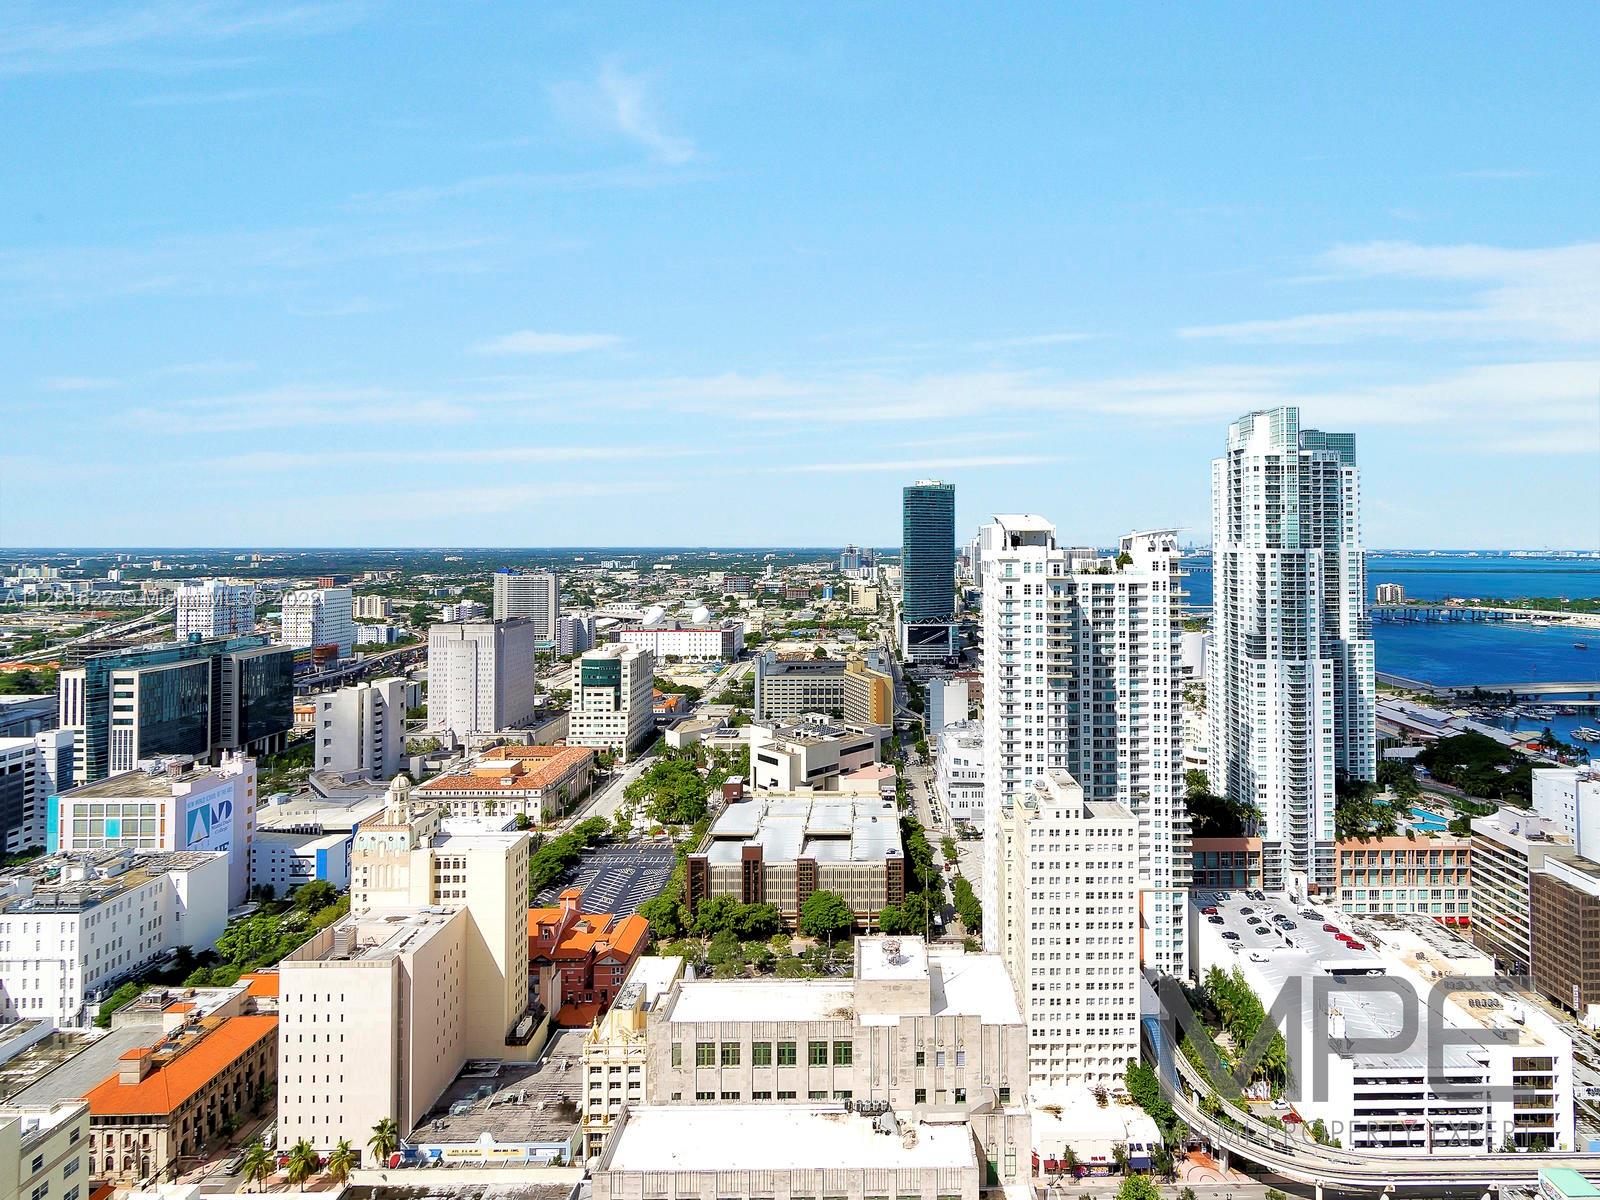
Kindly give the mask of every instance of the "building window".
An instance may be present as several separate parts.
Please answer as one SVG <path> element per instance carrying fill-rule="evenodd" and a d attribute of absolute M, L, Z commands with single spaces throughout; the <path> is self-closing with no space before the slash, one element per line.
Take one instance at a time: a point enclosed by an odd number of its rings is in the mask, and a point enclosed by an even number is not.
<path fill-rule="evenodd" d="M 809 1041 L 808 1061 L 810 1066 L 828 1066 L 828 1043 L 824 1041 Z"/>
<path fill-rule="evenodd" d="M 927 1092 L 925 1088 L 918 1088 L 914 1090 L 914 1104 L 922 1104 L 926 1102 Z"/>
<path fill-rule="evenodd" d="M 715 1065 L 715 1044 L 711 1042 L 696 1042 L 696 1067 L 711 1067 Z"/>
<path fill-rule="evenodd" d="M 771 1091 L 753 1091 L 750 1098 L 755 1101 L 771 1100 L 773 1095 Z"/>
<path fill-rule="evenodd" d="M 812 1090 L 807 1093 L 810 1100 L 826 1100 L 828 1095 L 826 1090 Z"/>
<path fill-rule="evenodd" d="M 752 1065 L 759 1067 L 772 1066 L 772 1042 L 754 1042 L 752 1046 Z"/>
<path fill-rule="evenodd" d="M 734 1100 L 738 1100 L 742 1098 L 742 1093 L 735 1091 L 725 1091 L 721 1093 L 721 1099 L 725 1101 Z"/>
<path fill-rule="evenodd" d="M 779 1090 L 777 1093 L 777 1099 L 781 1101 L 786 1100 L 793 1100 L 797 1098 L 797 1093 L 792 1090 Z"/>
<path fill-rule="evenodd" d="M 713 1091 L 697 1091 L 695 1094 L 697 1101 L 714 1101 L 716 1098 L 716 1093 Z"/>
<path fill-rule="evenodd" d="M 671 1065 L 674 1067 L 681 1067 L 682 1063 L 682 1044 L 678 1042 L 673 1042 L 671 1048 Z"/>
<path fill-rule="evenodd" d="M 833 1065 L 838 1066 L 848 1066 L 853 1065 L 853 1043 L 849 1041 L 835 1041 L 833 1045 Z"/>
<path fill-rule="evenodd" d="M 722 1067 L 736 1067 L 740 1065 L 740 1045 L 736 1043 L 729 1043 L 723 1042 L 720 1048 L 720 1062 Z"/>
<path fill-rule="evenodd" d="M 780 1067 L 797 1065 L 797 1046 L 795 1041 L 779 1041 L 777 1045 L 777 1062 Z"/>
<path fill-rule="evenodd" d="M 998 1098 L 1000 1103 L 1005 1104 L 1010 1102 L 1011 1096 L 1011 1089 L 1007 1086 L 998 1087 Z"/>

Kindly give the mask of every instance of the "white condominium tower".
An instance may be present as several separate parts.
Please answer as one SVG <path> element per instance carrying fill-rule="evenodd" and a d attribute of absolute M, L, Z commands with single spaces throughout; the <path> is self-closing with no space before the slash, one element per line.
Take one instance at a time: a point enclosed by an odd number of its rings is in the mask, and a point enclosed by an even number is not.
<path fill-rule="evenodd" d="M 1334 887 L 1335 781 L 1339 774 L 1362 781 L 1375 778 L 1374 653 L 1367 610 L 1359 518 L 1359 481 L 1353 435 L 1301 429 L 1298 408 L 1252 412 L 1229 425 L 1226 455 L 1213 461 L 1213 637 L 1206 670 L 1211 789 L 1258 809 L 1265 881 L 1272 890 Z"/>
<path fill-rule="evenodd" d="M 493 574 L 493 620 L 523 619 L 532 621 L 538 641 L 556 641 L 560 604 L 559 580 L 555 573 L 548 571 L 518 572 L 503 568 Z"/>
<path fill-rule="evenodd" d="M 1082 787 L 1066 772 L 1053 771 L 1035 778 L 1030 788 L 1006 805 L 994 831 L 997 841 L 996 871 L 1001 908 L 984 927 L 997 929 L 999 951 L 1017 988 L 1029 1034 L 1030 1083 L 1037 1101 L 1054 1092 L 1117 1086 L 1129 1060 L 1139 1057 L 1138 821 L 1124 805 L 1115 801 L 1086 799 Z"/>
<path fill-rule="evenodd" d="M 355 644 L 356 630 L 353 612 L 353 593 L 347 586 L 291 591 L 285 594 L 282 603 L 282 636 L 285 644 L 295 647 L 314 647 L 332 644 L 338 645 L 338 657 L 349 657 Z"/>
<path fill-rule="evenodd" d="M 1188 815 L 1182 798 L 1181 593 L 1176 532 L 1168 530 L 1127 534 L 1114 557 L 1057 545 L 1054 525 L 1037 515 L 1001 515 L 980 529 L 984 632 L 984 771 L 989 827 L 985 849 L 985 909 L 1000 912 L 994 827 L 1007 805 L 1030 795 L 1036 782 L 1055 772 L 1069 772 L 1090 800 L 1119 801 L 1137 818 L 1139 846 L 1139 952 L 1145 965 L 1165 973 L 1184 975 L 1187 966 L 1186 891 L 1190 876 Z M 996 950 L 997 921 L 986 920 L 987 949 Z"/>
<path fill-rule="evenodd" d="M 195 583 L 180 584 L 176 591 L 176 639 L 183 642 L 196 633 L 203 639 L 251 633 L 255 626 L 255 588 L 249 584 L 233 584 L 215 578 Z"/>

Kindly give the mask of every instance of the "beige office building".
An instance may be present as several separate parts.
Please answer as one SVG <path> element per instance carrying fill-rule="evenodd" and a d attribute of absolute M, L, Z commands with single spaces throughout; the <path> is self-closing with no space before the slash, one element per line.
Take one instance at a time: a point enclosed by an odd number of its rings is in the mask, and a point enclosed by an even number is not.
<path fill-rule="evenodd" d="M 48 1105 L 0 1106 L 0 1200 L 81 1200 L 91 1192 L 89 1180 L 93 1165 L 88 1161 L 89 1123 L 87 1103 L 77 1099 Z"/>
<path fill-rule="evenodd" d="M 586 1155 L 597 1155 L 625 1107 L 638 1106 L 646 1097 L 644 1081 L 648 1057 L 648 1016 L 684 975 L 685 961 L 681 956 L 645 956 L 636 960 L 608 1011 L 594 1023 L 584 1037 L 582 1052 L 585 1076 L 581 1115 Z"/>
<path fill-rule="evenodd" d="M 967 954 L 954 947 L 929 948 L 920 937 L 858 937 L 853 978 L 811 980 L 679 980 L 647 1011 L 648 1057 L 643 1084 L 648 1101 L 655 1104 L 743 1106 L 851 1101 L 856 1108 L 889 1108 L 902 1123 L 929 1121 L 968 1124 L 987 1157 L 993 1181 L 1009 1184 L 1029 1177 L 1031 1145 L 1026 1095 L 1029 1078 L 1027 1033 L 1011 979 L 998 955 Z M 722 1108 L 732 1129 L 740 1108 Z"/>
<path fill-rule="evenodd" d="M 491 830 L 473 821 L 442 821 L 437 808 L 412 801 L 408 780 L 400 775 L 391 785 L 385 810 L 357 831 L 351 858 L 352 914 L 289 955 L 281 964 L 280 1138 L 303 1138 L 326 1150 L 342 1137 L 363 1148 L 377 1119 L 393 1118 L 403 1136 L 415 1125 L 469 1059 L 528 1059 L 541 1024 L 529 1005 L 527 936 L 528 836 Z"/>

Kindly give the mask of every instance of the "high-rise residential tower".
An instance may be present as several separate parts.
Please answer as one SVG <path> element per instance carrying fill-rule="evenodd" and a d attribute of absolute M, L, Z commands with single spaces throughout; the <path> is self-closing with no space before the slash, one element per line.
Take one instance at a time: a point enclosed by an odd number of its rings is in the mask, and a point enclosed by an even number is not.
<path fill-rule="evenodd" d="M 997 827 L 1009 806 L 1030 796 L 1037 782 L 1056 772 L 1069 773 L 1090 801 L 1120 801 L 1138 823 L 1139 952 L 1146 966 L 1181 976 L 1187 969 L 1186 894 L 1190 873 L 1189 825 L 1182 795 L 1181 577 L 1176 532 L 1167 529 L 1125 535 L 1115 556 L 1056 544 L 1055 526 L 1037 514 L 998 515 L 980 531 L 983 574 L 984 686 L 983 722 L 986 819 L 984 905 L 991 914 L 1004 911 L 995 859 L 999 851 Z M 986 948 L 998 951 L 999 919 L 985 919 Z"/>
<path fill-rule="evenodd" d="M 1359 480 L 1353 436 L 1300 428 L 1300 410 L 1288 407 L 1250 413 L 1229 425 L 1226 455 L 1213 461 L 1213 638 L 1206 665 L 1211 790 L 1254 807 L 1259 815 L 1267 887 L 1329 890 L 1334 886 L 1334 814 L 1336 777 L 1371 781 L 1375 776 L 1375 681 L 1359 517 Z"/>
<path fill-rule="evenodd" d="M 1112 800 L 1092 800 L 1068 773 L 1056 769 L 1035 777 L 1027 791 L 1002 806 L 994 831 L 998 839 L 997 877 L 1000 908 L 984 922 L 997 933 L 995 946 L 1015 984 L 1029 1033 L 1030 1082 L 1036 1099 L 1118 1085 L 1128 1062 L 1139 1056 L 1138 856 L 1140 852 L 1136 818 L 1124 805 Z"/>
<path fill-rule="evenodd" d="M 178 641 L 185 641 L 193 634 L 201 638 L 228 637 L 252 632 L 255 625 L 255 588 L 249 584 L 234 584 L 218 579 L 210 579 L 195 583 L 180 584 L 175 592 L 176 634 Z"/>
<path fill-rule="evenodd" d="M 293 591 L 284 594 L 282 605 L 282 634 L 284 643 L 293 647 L 314 647 L 332 644 L 338 646 L 338 657 L 349 657 L 356 640 L 353 606 L 353 593 L 349 587 L 328 587 Z"/>
<path fill-rule="evenodd" d="M 557 637 L 557 623 L 560 613 L 560 589 L 557 574 L 549 571 L 520 572 L 502 568 L 493 575 L 493 617 L 496 621 L 511 619 L 527 619 L 532 621 L 538 640 L 554 642 Z"/>
<path fill-rule="evenodd" d="M 903 489 L 903 510 L 901 634 L 903 655 L 913 659 L 940 659 L 952 653 L 954 648 L 955 574 L 954 485 L 932 480 L 921 480 Z"/>

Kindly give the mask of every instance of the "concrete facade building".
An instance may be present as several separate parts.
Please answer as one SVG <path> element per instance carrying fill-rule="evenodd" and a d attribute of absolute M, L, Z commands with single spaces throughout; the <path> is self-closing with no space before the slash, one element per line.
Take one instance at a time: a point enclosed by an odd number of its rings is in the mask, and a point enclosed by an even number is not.
<path fill-rule="evenodd" d="M 842 709 L 845 720 L 856 724 L 892 727 L 894 723 L 895 695 L 894 679 L 886 664 L 877 667 L 871 663 L 882 663 L 881 656 L 874 654 L 871 661 L 855 658 L 847 659 L 842 690 Z"/>
<path fill-rule="evenodd" d="M 121 850 L 136 852 L 221 852 L 227 854 L 229 883 L 226 903 L 231 907 L 245 903 L 250 885 L 250 861 L 256 825 L 257 779 L 255 761 L 247 757 L 229 754 L 217 768 L 196 767 L 188 760 L 152 763 L 148 769 L 123 773 L 49 797 L 46 848 L 49 853 L 79 854 Z"/>
<path fill-rule="evenodd" d="M 28 736 L 0 738 L 0 847 L 7 855 L 47 845 L 48 798 L 54 793 L 71 787 L 75 753 L 75 736 L 71 729 L 53 729 Z"/>
<path fill-rule="evenodd" d="M 88 1108 L 80 1099 L 44 1105 L 0 1105 L 0 1200 L 85 1200 L 90 1192 L 89 1177 L 99 1178 L 88 1159 L 89 1133 Z"/>
<path fill-rule="evenodd" d="M 930 738 L 939 734 L 949 725 L 967 721 L 972 716 L 968 682 L 963 679 L 935 679 L 927 684 L 927 731 Z"/>
<path fill-rule="evenodd" d="M 255 588 L 253 584 L 236 584 L 217 579 L 210 579 L 195 583 L 180 584 L 175 591 L 175 628 L 177 641 L 186 641 L 193 635 L 203 639 L 249 634 L 254 630 L 256 617 Z"/>
<path fill-rule="evenodd" d="M 655 659 L 650 650 L 621 645 L 609 645 L 585 652 L 574 666 L 568 744 L 611 749 L 625 759 L 647 744 L 654 733 L 653 691 Z"/>
<path fill-rule="evenodd" d="M 841 776 L 878 762 L 888 729 L 883 726 L 856 726 L 832 723 L 814 716 L 792 722 L 758 721 L 747 726 L 751 787 L 756 791 L 793 792 L 802 788 L 830 792 L 839 790 Z"/>
<path fill-rule="evenodd" d="M 1449 836 L 1394 837 L 1336 842 L 1336 901 L 1340 908 L 1353 914 L 1393 913 L 1398 914 L 1424 914 L 1448 925 L 1469 924 L 1471 913 L 1471 839 Z"/>
<path fill-rule="evenodd" d="M 648 1031 L 650 1014 L 684 974 L 685 960 L 678 956 L 642 956 L 635 959 L 610 1007 L 591 1025 L 584 1038 L 582 1053 L 585 1074 L 581 1117 L 586 1157 L 598 1154 L 625 1106 L 633 1107 L 646 1102 L 645 1073 L 648 1067 Z"/>
<path fill-rule="evenodd" d="M 990 822 L 998 819 L 1006 803 L 1032 797 L 1034 784 L 1060 771 L 1071 775 L 1088 799 L 1119 801 L 1135 814 L 1139 824 L 1141 944 L 1145 964 L 1164 973 L 1185 974 L 1187 937 L 1185 931 L 1190 861 L 1188 820 L 1182 776 L 1181 576 L 1176 534 L 1169 530 L 1133 533 L 1122 538 L 1115 558 L 1057 544 L 1055 527 L 1041 516 L 999 515 L 982 528 L 984 674 L 983 679 L 984 768 Z M 988 836 L 985 851 L 985 908 L 1000 912 L 993 861 L 996 837 Z M 998 927 L 990 924 L 985 945 L 994 950 Z"/>
<path fill-rule="evenodd" d="M 1335 777 L 1372 781 L 1376 776 L 1374 652 L 1367 606 L 1354 436 L 1301 428 L 1298 408 L 1253 412 L 1229 425 L 1226 455 L 1212 462 L 1213 616 L 1207 689 L 1210 790 L 1260 810 L 1268 889 L 1333 890 Z"/>
<path fill-rule="evenodd" d="M 1473 942 L 1490 955 L 1498 969 L 1521 976 L 1530 973 L 1532 958 L 1531 935 L 1531 877 L 1544 869 L 1547 858 L 1567 858 L 1576 854 L 1570 838 L 1559 823 L 1537 813 L 1501 808 L 1491 816 L 1472 819 L 1471 858 L 1472 879 L 1471 926 Z"/>
<path fill-rule="evenodd" d="M 980 829 L 987 827 L 984 782 L 983 732 L 981 722 L 969 721 L 948 724 L 938 736 L 935 752 L 935 791 L 940 804 L 952 820 L 967 822 Z"/>
<path fill-rule="evenodd" d="M 120 850 L 41 858 L 0 873 L 0 1021 L 51 1019 L 59 1027 L 86 1023 L 93 1003 L 163 954 L 186 945 L 198 953 L 213 946 L 226 926 L 229 884 L 228 855 L 218 852 L 139 853 Z"/>
<path fill-rule="evenodd" d="M 520 726 L 531 718 L 535 709 L 537 632 L 533 624 L 522 619 L 496 622 L 476 621 L 443 623 L 430 627 L 428 647 L 428 729 L 464 738 L 472 734 L 491 733 Z"/>
<path fill-rule="evenodd" d="M 1028 796 L 1002 799 L 994 823 L 999 839 L 996 867 L 998 908 L 985 922 L 997 925 L 996 947 L 1016 988 L 1030 1040 L 1029 1067 L 1035 1099 L 1055 1093 L 1083 1093 L 1120 1083 L 1127 1060 L 1139 1058 L 1140 979 L 1139 820 L 1115 800 L 1088 800 L 1079 784 L 1063 771 L 1037 778 Z"/>
<path fill-rule="evenodd" d="M 1376 586 L 1375 593 L 1376 603 L 1380 605 L 1399 605 L 1406 603 L 1406 593 L 1403 585 L 1396 583 L 1381 583 Z"/>
<path fill-rule="evenodd" d="M 502 569 L 493 574 L 493 620 L 526 619 L 532 623 L 538 641 L 553 642 L 557 640 L 557 623 L 560 613 L 560 583 L 557 575 L 551 571 L 517 571 Z"/>
<path fill-rule="evenodd" d="M 347 586 L 290 591 L 284 594 L 282 601 L 282 635 L 284 644 L 294 647 L 312 647 L 336 645 L 341 658 L 350 656 L 356 641 L 353 592 Z"/>
<path fill-rule="evenodd" d="M 352 856 L 351 913 L 286 957 L 280 965 L 279 1136 L 306 1140 L 323 1152 L 345 1137 L 361 1149 L 378 1119 L 394 1119 L 403 1136 L 412 1130 L 469 1059 L 528 1059 L 538 1026 L 528 991 L 527 925 L 528 835 L 488 830 L 472 822 L 443 822 L 436 807 L 414 803 L 404 775 L 391 784 L 385 811 L 357 831 Z"/>
<path fill-rule="evenodd" d="M 691 913 L 705 900 L 721 895 L 743 903 L 772 903 L 789 929 L 796 928 L 803 903 L 817 889 L 838 893 L 853 910 L 858 926 L 871 929 L 885 904 L 900 904 L 905 898 L 905 865 L 896 804 L 877 795 L 808 793 L 770 793 L 728 805 L 712 825 L 703 843 L 687 856 L 686 901 Z"/>
<path fill-rule="evenodd" d="M 731 1117 L 747 1104 L 769 1113 L 801 1102 L 849 1101 L 860 1110 L 883 1106 L 904 1124 L 924 1122 L 959 1126 L 982 1147 L 996 1183 L 1009 1184 L 1029 1176 L 1028 1035 L 1007 968 L 996 955 L 966 954 L 954 947 L 931 948 L 918 937 L 863 937 L 856 939 L 854 968 L 850 979 L 795 980 L 675 980 L 646 1011 L 648 1050 L 643 1082 L 647 1103 L 708 1106 Z"/>
<path fill-rule="evenodd" d="M 378 595 L 355 595 L 353 602 L 353 615 L 359 619 L 375 621 L 387 621 L 394 615 L 394 602 L 390 597 Z"/>
<path fill-rule="evenodd" d="M 339 772 L 369 772 L 373 780 L 386 781 L 400 771 L 405 749 L 407 681 L 399 676 L 366 681 L 313 697 L 316 707 L 314 723 L 315 769 Z"/>
<path fill-rule="evenodd" d="M 710 1112 L 684 1105 L 647 1105 L 625 1110 L 593 1170 L 593 1200 L 639 1200 L 657 1180 L 671 1178 L 674 1200 L 718 1200 L 730 1196 L 770 1195 L 792 1198 L 821 1195 L 833 1200 L 866 1200 L 894 1195 L 902 1200 L 977 1200 L 984 1180 L 969 1128 L 962 1122 L 925 1123 L 882 1130 L 871 1115 L 848 1111 L 840 1104 L 794 1104 L 783 1106 L 730 1106 Z"/>
<path fill-rule="evenodd" d="M 753 676 L 754 714 L 757 719 L 791 718 L 809 713 L 840 714 L 846 719 L 861 724 L 893 724 L 894 682 L 884 651 L 874 649 L 861 658 L 843 659 L 822 659 L 801 655 L 780 657 L 774 650 L 755 655 Z"/>
<path fill-rule="evenodd" d="M 1568 859 L 1546 858 L 1543 868 L 1530 877 L 1529 943 L 1533 984 L 1539 993 L 1569 1012 L 1588 1028 L 1600 1028 L 1600 864 L 1576 855 Z"/>
<path fill-rule="evenodd" d="M 593 648 L 596 634 L 596 621 L 592 615 L 571 615 L 558 618 L 556 628 L 556 652 L 559 657 L 569 658 Z"/>

